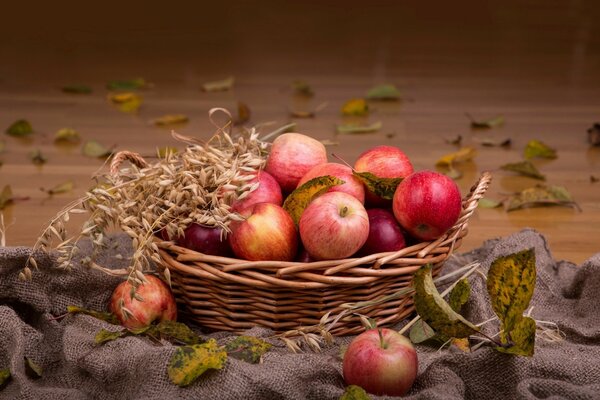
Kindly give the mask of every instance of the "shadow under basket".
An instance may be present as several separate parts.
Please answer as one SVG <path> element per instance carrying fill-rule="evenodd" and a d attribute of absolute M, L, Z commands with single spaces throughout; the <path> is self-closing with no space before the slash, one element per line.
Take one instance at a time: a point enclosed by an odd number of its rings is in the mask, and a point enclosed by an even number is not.
<path fill-rule="evenodd" d="M 491 174 L 485 171 L 463 200 L 461 215 L 453 227 L 441 237 L 434 241 L 419 243 L 395 252 L 373 254 L 365 257 L 304 263 L 300 262 L 252 261 L 206 255 L 163 241 L 157 242 L 163 263 L 160 267 L 169 267 L 173 291 L 184 316 L 207 328 L 240 332 L 255 326 L 263 326 L 281 332 L 305 326 L 317 325 L 326 313 L 335 316 L 343 310 L 342 304 L 376 300 L 385 297 L 392 297 L 360 311 L 362 315 L 375 319 L 379 326 L 390 326 L 404 319 L 414 311 L 412 296 L 391 296 L 399 290 L 411 285 L 413 273 L 425 264 L 432 264 L 434 276 L 439 273 L 445 260 L 460 246 L 462 238 L 466 235 L 469 220 L 488 187 L 491 180 Z M 363 330 L 359 317 L 354 315 L 339 320 L 330 331 L 334 335 L 357 334 Z"/>

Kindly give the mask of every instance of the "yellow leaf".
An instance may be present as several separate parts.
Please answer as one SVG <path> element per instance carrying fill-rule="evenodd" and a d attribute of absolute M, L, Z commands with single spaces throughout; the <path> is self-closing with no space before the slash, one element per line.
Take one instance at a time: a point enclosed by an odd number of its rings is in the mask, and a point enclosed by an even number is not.
<path fill-rule="evenodd" d="M 55 186 L 52 188 L 44 191 L 50 195 L 65 193 L 69 192 L 73 189 L 74 185 L 72 181 L 67 181 L 65 182 Z"/>
<path fill-rule="evenodd" d="M 157 153 L 159 158 L 166 158 L 167 154 L 174 154 L 178 152 L 178 149 L 174 147 L 169 146 L 165 146 L 157 149 Z"/>
<path fill-rule="evenodd" d="M 579 206 L 573 200 L 569 192 L 564 187 L 558 186 L 537 185 L 533 187 L 527 188 L 511 196 L 507 199 L 506 210 L 511 211 L 522 208 L 548 206 L 565 206 L 574 208 L 580 210 Z"/>
<path fill-rule="evenodd" d="M 9 368 L 5 368 L 0 370 L 0 390 L 11 378 L 11 373 Z"/>
<path fill-rule="evenodd" d="M 225 346 L 228 356 L 251 363 L 259 363 L 262 357 L 272 346 L 268 343 L 258 338 L 250 336 L 239 336 L 230 342 Z"/>
<path fill-rule="evenodd" d="M 152 122 L 154 125 L 163 127 L 172 125 L 183 124 L 189 121 L 189 119 L 186 115 L 182 114 L 170 114 L 154 119 Z"/>
<path fill-rule="evenodd" d="M 328 189 L 334 186 L 344 184 L 345 182 L 338 178 L 331 176 L 322 176 L 309 180 L 295 190 L 288 196 L 283 204 L 283 208 L 288 212 L 297 225 L 304 210 L 312 200 L 321 194 L 325 193 Z"/>
<path fill-rule="evenodd" d="M 553 159 L 557 158 L 556 151 L 555 149 L 551 148 L 544 143 L 538 140 L 532 140 L 527 143 L 524 152 L 524 158 L 529 159 L 537 157 L 542 158 Z"/>
<path fill-rule="evenodd" d="M 461 162 L 470 161 L 476 156 L 477 152 L 475 148 L 469 147 L 468 146 L 462 148 L 455 152 L 447 154 L 442 157 L 436 162 L 436 166 L 441 167 L 451 167 L 453 164 Z"/>
<path fill-rule="evenodd" d="M 359 386 L 354 385 L 347 386 L 343 395 L 338 400 L 370 400 L 369 396 L 365 390 Z"/>
<path fill-rule="evenodd" d="M 26 119 L 21 119 L 16 121 L 12 124 L 6 129 L 6 134 L 15 137 L 23 137 L 32 134 L 33 130 L 31 125 Z"/>
<path fill-rule="evenodd" d="M 462 351 L 466 353 L 472 352 L 471 351 L 470 346 L 468 338 L 453 338 L 452 340 L 452 344 Z"/>
<path fill-rule="evenodd" d="M 381 129 L 382 125 L 383 124 L 379 121 L 367 125 L 349 124 L 341 124 L 336 126 L 337 133 L 346 133 L 350 134 L 365 133 L 370 133 L 375 132 Z"/>
<path fill-rule="evenodd" d="M 137 112 L 142 103 L 142 99 L 140 95 L 132 92 L 123 92 L 109 95 L 109 100 L 118 107 L 120 111 L 127 113 L 133 113 Z"/>
<path fill-rule="evenodd" d="M 54 141 L 57 143 L 77 143 L 80 141 L 80 137 L 79 133 L 75 130 L 71 128 L 63 128 L 58 130 L 55 134 Z"/>
<path fill-rule="evenodd" d="M 0 193 L 0 210 L 4 209 L 8 204 L 12 203 L 13 199 L 13 195 L 11 186 L 9 185 L 5 185 Z"/>
<path fill-rule="evenodd" d="M 506 347 L 496 347 L 497 350 L 506 353 L 532 357 L 534 353 L 536 330 L 536 321 L 529 317 L 522 317 L 518 319 L 510 333 L 510 341 L 508 342 Z"/>
<path fill-rule="evenodd" d="M 111 154 L 111 150 L 105 147 L 105 146 L 94 140 L 90 140 L 84 144 L 82 150 L 83 154 L 89 157 L 94 157 L 99 158 L 106 157 Z"/>
<path fill-rule="evenodd" d="M 357 99 L 352 99 L 347 101 L 342 107 L 341 112 L 343 115 L 352 116 L 363 116 L 368 114 L 369 110 L 368 105 L 365 99 L 359 98 L 355 98 Z"/>
<path fill-rule="evenodd" d="M 171 358 L 168 367 L 168 376 L 173 383 L 183 387 L 191 384 L 201 375 L 209 369 L 222 369 L 227 359 L 227 354 L 224 349 L 218 346 L 215 339 L 210 339 L 207 343 L 188 346 L 178 347 L 176 351 Z"/>
<path fill-rule="evenodd" d="M 371 100 L 399 100 L 401 96 L 400 92 L 395 85 L 391 84 L 384 84 L 373 87 L 367 93 L 367 98 Z"/>
<path fill-rule="evenodd" d="M 207 92 L 211 92 L 226 91 L 232 88 L 234 81 L 234 77 L 231 76 L 222 80 L 207 82 L 202 85 L 202 89 Z"/>
<path fill-rule="evenodd" d="M 394 198 L 393 197 L 397 187 L 404 178 L 381 178 L 369 172 L 359 172 L 353 171 L 353 175 L 357 177 L 367 188 L 370 192 L 384 199 L 390 200 Z"/>

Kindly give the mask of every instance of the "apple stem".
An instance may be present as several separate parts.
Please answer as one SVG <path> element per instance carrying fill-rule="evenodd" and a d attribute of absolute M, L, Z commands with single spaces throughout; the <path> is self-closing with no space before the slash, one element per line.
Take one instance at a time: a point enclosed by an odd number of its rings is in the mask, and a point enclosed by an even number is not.
<path fill-rule="evenodd" d="M 348 213 L 348 207 L 346 206 L 344 206 L 340 211 L 339 213 L 341 217 L 346 217 Z"/>
<path fill-rule="evenodd" d="M 377 328 L 380 341 L 380 345 L 382 349 L 386 349 L 387 347 L 386 343 L 385 343 L 383 335 L 382 330 L 381 328 Z"/>

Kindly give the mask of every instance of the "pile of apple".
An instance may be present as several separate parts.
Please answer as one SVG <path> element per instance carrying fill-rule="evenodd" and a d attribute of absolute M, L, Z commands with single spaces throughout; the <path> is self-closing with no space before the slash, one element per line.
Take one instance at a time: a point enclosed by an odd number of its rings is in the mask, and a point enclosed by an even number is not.
<path fill-rule="evenodd" d="M 343 164 L 328 162 L 325 146 L 317 140 L 299 133 L 286 133 L 274 139 L 265 167 L 257 176 L 258 188 L 243 199 L 232 204 L 232 211 L 241 214 L 245 220 L 230 223 L 231 231 L 223 241 L 221 229 L 193 224 L 186 229 L 183 237 L 176 240 L 179 245 L 206 254 L 235 257 L 248 260 L 301 261 L 331 260 L 399 250 L 411 243 L 436 239 L 454 225 L 461 213 L 461 194 L 455 182 L 445 175 L 432 171 L 415 171 L 407 155 L 395 146 L 376 146 L 362 153 L 356 161 L 353 168 Z M 302 213 L 297 226 L 282 205 L 288 195 L 306 182 L 323 175 L 341 179 L 345 183 L 331 188 L 311 201 Z M 393 200 L 386 200 L 371 192 L 353 172 L 368 172 L 379 178 L 403 178 L 394 193 Z"/>

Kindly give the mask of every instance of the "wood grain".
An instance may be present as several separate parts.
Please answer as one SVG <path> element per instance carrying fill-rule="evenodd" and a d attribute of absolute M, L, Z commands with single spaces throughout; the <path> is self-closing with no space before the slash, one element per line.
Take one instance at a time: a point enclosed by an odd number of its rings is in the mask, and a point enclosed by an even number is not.
<path fill-rule="evenodd" d="M 464 194 L 482 170 L 491 170 L 495 177 L 487 196 L 493 199 L 538 183 L 497 169 L 501 164 L 520 160 L 527 140 L 538 138 L 558 150 L 558 160 L 536 162 L 550 184 L 566 186 L 582 210 L 556 207 L 520 210 L 508 213 L 501 209 L 481 209 L 474 215 L 460 251 L 476 248 L 484 241 L 531 227 L 546 235 L 554 257 L 580 263 L 600 250 L 600 183 L 591 183 L 590 176 L 600 177 L 600 147 L 588 146 L 586 129 L 600 120 L 600 33 L 592 27 L 600 12 L 600 4 L 592 1 L 533 1 L 484 4 L 478 2 L 401 5 L 394 2 L 349 2 L 344 6 L 309 1 L 284 5 L 273 2 L 231 5 L 200 5 L 177 10 L 177 18 L 165 18 L 163 9 L 120 9 L 123 15 L 144 15 L 135 19 L 119 19 L 107 9 L 87 14 L 82 10 L 41 7 L 24 30 L 15 18 L 0 27 L 0 127 L 2 131 L 18 118 L 27 118 L 36 131 L 28 140 L 1 135 L 6 147 L 0 155 L 0 185 L 10 184 L 15 195 L 30 197 L 4 209 L 8 245 L 33 245 L 40 229 L 59 210 L 93 184 L 91 177 L 103 164 L 80 154 L 80 146 L 58 147 L 52 142 L 55 131 L 66 126 L 79 130 L 84 141 L 93 139 L 119 150 L 130 150 L 151 156 L 157 147 L 179 145 L 172 140 L 168 129 L 154 127 L 148 121 L 165 114 L 182 113 L 190 116 L 190 123 L 177 129 L 178 133 L 205 138 L 214 133 L 206 112 L 216 105 L 234 110 L 238 101 L 245 101 L 252 110 L 251 124 L 273 122 L 272 128 L 290 121 L 289 108 L 310 108 L 325 102 L 329 105 L 312 119 L 295 119 L 298 131 L 340 143 L 329 149 L 351 163 L 366 148 L 379 144 L 399 145 L 412 159 L 417 169 L 433 169 L 437 158 L 458 148 L 445 142 L 461 134 L 464 145 L 477 146 L 478 154 L 474 161 L 461 166 L 464 176 L 457 181 Z M 338 112 L 345 99 L 363 96 L 372 85 L 388 82 L 396 84 L 403 93 L 403 101 L 372 103 L 372 114 L 359 122 L 382 121 L 383 127 L 379 133 L 358 135 L 336 135 L 335 124 L 346 121 Z M 123 114 L 107 102 L 107 81 L 142 76 L 156 85 L 140 93 L 145 101 L 137 115 Z M 491 130 L 470 130 L 466 112 L 480 118 L 504 115 L 507 124 Z M 208 94 L 200 90 L 201 83 L 233 75 L 237 79 L 233 91 Z M 303 79 L 311 84 L 317 95 L 308 101 L 294 96 L 288 87 L 294 79 Z M 47 197 L 41 190 L 71 180 L 77 185 L 71 193 Z M 95 89 L 91 95 L 70 95 L 60 92 L 62 85 L 82 83 Z M 512 138 L 511 148 L 482 147 L 477 142 L 484 139 Z M 32 165 L 27 154 L 38 148 L 49 158 L 42 167 Z M 24 5 L 16 5 L 6 15 L 25 12 Z"/>

